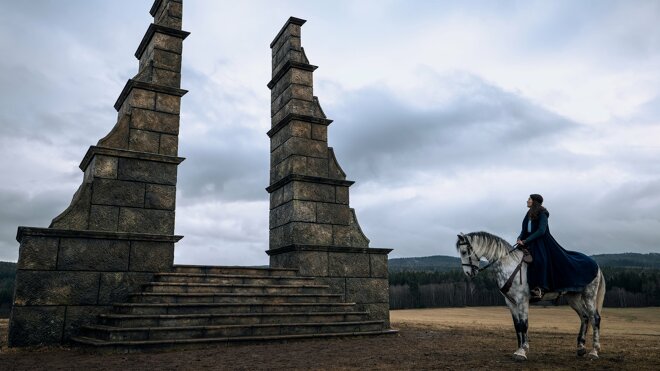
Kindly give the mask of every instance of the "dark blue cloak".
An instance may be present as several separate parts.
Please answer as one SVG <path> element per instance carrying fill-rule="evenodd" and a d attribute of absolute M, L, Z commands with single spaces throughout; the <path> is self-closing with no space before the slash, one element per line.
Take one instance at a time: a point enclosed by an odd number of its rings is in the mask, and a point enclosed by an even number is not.
<path fill-rule="evenodd" d="M 552 236 L 548 227 L 549 212 L 545 211 L 540 213 L 539 218 L 532 220 L 531 232 L 527 232 L 529 216 L 525 216 L 522 225 L 522 231 L 519 238 L 530 251 L 533 257 L 533 263 L 528 266 L 527 275 L 530 289 L 539 287 L 546 291 L 581 291 L 597 276 L 598 266 L 593 259 L 579 252 L 568 251 L 561 247 Z"/>

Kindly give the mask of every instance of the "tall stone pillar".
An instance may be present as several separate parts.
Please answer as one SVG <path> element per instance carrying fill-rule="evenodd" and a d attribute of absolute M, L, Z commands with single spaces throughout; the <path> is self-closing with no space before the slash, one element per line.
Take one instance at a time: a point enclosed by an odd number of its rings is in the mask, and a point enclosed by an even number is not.
<path fill-rule="evenodd" d="M 182 237 L 174 235 L 177 167 L 184 159 L 178 156 L 179 115 L 181 97 L 188 91 L 180 89 L 182 43 L 189 33 L 182 30 L 182 0 L 155 0 L 150 12 L 155 21 L 148 28 L 134 55 L 139 61 L 139 73 L 127 82 L 115 104 L 118 114 L 117 123 L 108 135 L 89 148 L 80 165 L 83 175 L 83 180 L 69 207 L 53 220 L 49 228 L 19 227 L 17 238 L 20 245 L 14 302 L 9 325 L 9 346 L 64 343 L 82 325 L 94 322 L 99 314 L 110 310 L 112 303 L 126 301 L 128 293 L 151 281 L 154 272 L 171 270 L 173 263 L 174 243 Z"/>
<path fill-rule="evenodd" d="M 301 27 L 306 21 L 291 16 L 270 45 L 272 52 L 272 80 L 267 84 L 271 91 L 271 128 L 268 134 L 271 144 L 270 186 L 266 189 L 270 194 L 269 251 L 271 267 L 299 268 L 301 275 L 318 277 L 330 285 L 333 292 L 343 295 L 346 301 L 357 303 L 360 309 L 370 311 L 372 319 L 389 320 L 387 256 L 391 249 L 369 248 L 369 240 L 360 229 L 355 212 L 349 205 L 349 188 L 355 182 L 346 180 L 346 175 L 336 160 L 333 150 L 327 143 L 327 130 L 332 121 L 327 118 L 313 92 L 313 73 L 317 67 L 310 64 L 301 43 Z"/>

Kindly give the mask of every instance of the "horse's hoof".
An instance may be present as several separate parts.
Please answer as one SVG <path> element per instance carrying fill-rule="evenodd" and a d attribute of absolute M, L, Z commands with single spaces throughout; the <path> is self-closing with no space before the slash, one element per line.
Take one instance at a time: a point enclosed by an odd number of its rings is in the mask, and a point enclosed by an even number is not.
<path fill-rule="evenodd" d="M 515 353 L 513 355 L 514 360 L 517 361 L 525 361 L 527 360 L 527 356 L 523 354 Z"/>
<path fill-rule="evenodd" d="M 583 356 L 587 353 L 586 349 L 582 348 L 577 350 L 577 356 L 583 357 L 581 356 Z"/>
<path fill-rule="evenodd" d="M 594 351 L 593 351 L 589 353 L 589 359 L 591 360 L 595 360 L 599 359 L 599 355 Z"/>

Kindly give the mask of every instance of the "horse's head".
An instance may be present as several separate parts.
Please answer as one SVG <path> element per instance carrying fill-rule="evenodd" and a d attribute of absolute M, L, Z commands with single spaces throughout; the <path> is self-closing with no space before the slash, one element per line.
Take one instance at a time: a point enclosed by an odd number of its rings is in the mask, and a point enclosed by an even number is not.
<path fill-rule="evenodd" d="M 458 239 L 456 243 L 456 247 L 460 257 L 462 265 L 463 270 L 466 275 L 471 278 L 476 276 L 479 271 L 480 258 L 476 254 L 469 238 L 469 236 L 467 236 L 462 233 L 458 234 Z"/>

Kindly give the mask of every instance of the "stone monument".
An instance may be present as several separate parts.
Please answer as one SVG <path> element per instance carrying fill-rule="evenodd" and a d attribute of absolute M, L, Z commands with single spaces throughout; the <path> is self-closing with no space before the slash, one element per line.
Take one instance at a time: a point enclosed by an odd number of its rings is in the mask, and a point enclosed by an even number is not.
<path fill-rule="evenodd" d="M 182 31 L 182 0 L 155 0 L 150 12 L 155 21 L 148 28 L 134 56 L 139 60 L 139 73 L 127 82 L 114 106 L 118 112 L 117 123 L 108 135 L 89 148 L 80 165 L 84 178 L 68 208 L 53 220 L 49 228 L 19 227 L 17 239 L 20 243 L 14 302 L 9 324 L 9 346 L 20 346 L 66 342 L 83 325 L 94 322 L 98 314 L 109 311 L 112 303 L 126 301 L 127 295 L 152 279 L 154 272 L 171 270 L 173 263 L 174 243 L 183 237 L 174 235 L 177 166 L 185 159 L 178 157 L 179 110 L 181 98 L 187 91 L 180 89 L 182 42 L 190 33 Z"/>
<path fill-rule="evenodd" d="M 369 241 L 359 226 L 354 209 L 349 207 L 349 188 L 355 182 L 346 180 L 346 175 L 338 163 L 332 148 L 328 147 L 327 130 L 332 121 L 325 116 L 317 97 L 313 95 L 313 73 L 318 67 L 311 65 L 301 45 L 301 26 L 307 21 L 291 16 L 270 45 L 272 52 L 272 80 L 267 84 L 271 91 L 271 128 L 268 134 L 271 144 L 270 186 L 266 189 L 270 193 L 269 254 L 271 267 L 298 268 L 301 275 L 312 276 L 329 285 L 332 292 L 343 295 L 344 300 L 357 303 L 360 310 L 368 310 L 371 319 L 389 321 L 389 310 L 387 256 L 391 249 L 369 248 Z"/>

